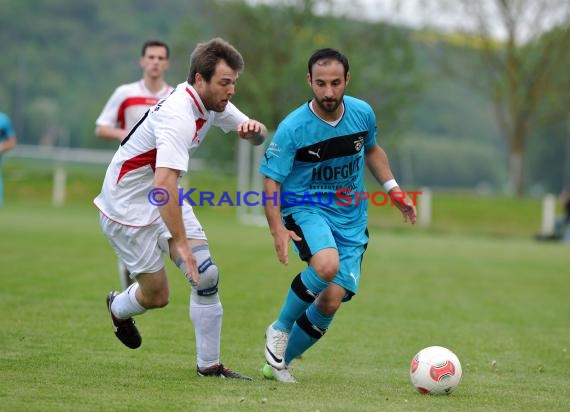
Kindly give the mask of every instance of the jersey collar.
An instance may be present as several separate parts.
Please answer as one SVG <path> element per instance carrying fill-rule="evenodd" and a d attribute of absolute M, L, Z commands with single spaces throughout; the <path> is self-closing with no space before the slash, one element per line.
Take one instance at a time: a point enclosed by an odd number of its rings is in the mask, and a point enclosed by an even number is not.
<path fill-rule="evenodd" d="M 207 112 L 207 111 L 201 100 L 199 95 L 197 92 L 193 87 L 193 86 L 188 83 L 187 83 L 185 88 L 186 92 L 190 97 L 191 98 L 200 114 L 201 115 L 205 117 Z"/>
<path fill-rule="evenodd" d="M 144 82 L 144 79 L 140 79 L 139 82 L 139 86 L 142 91 L 150 96 L 157 97 L 165 97 L 168 93 L 170 89 L 170 86 L 166 83 L 164 83 L 164 87 L 159 91 L 156 93 L 151 92 L 146 86 Z"/>

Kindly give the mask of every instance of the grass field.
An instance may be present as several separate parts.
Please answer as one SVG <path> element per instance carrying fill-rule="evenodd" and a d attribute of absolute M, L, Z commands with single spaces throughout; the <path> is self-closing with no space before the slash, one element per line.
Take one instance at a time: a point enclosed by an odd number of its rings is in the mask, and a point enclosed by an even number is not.
<path fill-rule="evenodd" d="M 199 208 L 197 212 L 209 236 L 213 254 L 221 270 L 221 293 L 224 309 L 222 361 L 232 368 L 255 377 L 255 382 L 238 382 L 199 378 L 195 374 L 195 352 L 192 328 L 188 316 L 188 285 L 170 263 L 171 302 L 165 309 L 152 311 L 136 319 L 143 336 L 143 346 L 135 351 L 124 348 L 113 335 L 105 306 L 106 292 L 118 286 L 115 256 L 99 229 L 96 210 L 86 202 L 55 209 L 43 200 L 31 202 L 16 196 L 0 212 L 0 314 L 0 409 L 7 411 L 149 410 L 190 411 L 284 411 L 487 410 L 564 411 L 570 403 L 570 280 L 568 244 L 536 243 L 528 236 L 495 236 L 457 231 L 402 229 L 397 215 L 372 226 L 359 295 L 342 307 L 325 338 L 295 364 L 294 374 L 301 384 L 290 386 L 262 380 L 264 330 L 277 314 L 291 278 L 302 266 L 294 257 L 289 267 L 280 266 L 274 256 L 271 239 L 266 229 L 238 225 L 232 212 L 213 208 Z M 459 356 L 465 373 L 457 392 L 447 397 L 422 396 L 414 392 L 408 378 L 409 361 L 418 350 L 429 345 L 447 346 Z M 453 218 L 453 202 L 446 203 Z M 378 229 L 385 222 L 388 230 Z"/>

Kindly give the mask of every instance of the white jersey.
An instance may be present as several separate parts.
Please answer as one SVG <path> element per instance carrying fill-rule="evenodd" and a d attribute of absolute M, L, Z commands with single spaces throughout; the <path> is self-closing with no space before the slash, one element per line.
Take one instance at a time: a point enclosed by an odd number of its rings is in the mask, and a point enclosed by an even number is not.
<path fill-rule="evenodd" d="M 207 111 L 198 94 L 192 86 L 186 82 L 177 86 L 174 92 L 154 106 L 122 143 L 107 169 L 101 193 L 95 198 L 94 203 L 105 216 L 123 225 L 139 227 L 149 225 L 160 217 L 158 208 L 149 202 L 149 193 L 154 187 L 153 180 L 156 167 L 164 167 L 181 171 L 181 175 L 187 171 L 189 158 L 203 141 L 209 128 L 213 126 L 219 127 L 225 132 L 236 130 L 239 124 L 249 119 L 230 102 L 222 112 Z M 179 199 L 169 199 L 177 203 Z"/>
<path fill-rule="evenodd" d="M 157 104 L 159 100 L 166 97 L 173 89 L 171 86 L 167 85 L 157 93 L 153 93 L 146 88 L 143 79 L 139 81 L 119 86 L 112 94 L 96 121 L 96 126 L 106 126 L 119 127 L 130 131 L 149 108 Z"/>

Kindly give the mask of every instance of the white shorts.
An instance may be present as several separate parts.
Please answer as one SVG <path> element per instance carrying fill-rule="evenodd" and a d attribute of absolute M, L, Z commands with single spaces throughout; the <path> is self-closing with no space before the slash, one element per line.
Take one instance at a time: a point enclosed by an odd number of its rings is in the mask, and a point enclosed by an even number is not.
<path fill-rule="evenodd" d="M 168 241 L 172 236 L 161 218 L 147 226 L 139 227 L 125 226 L 110 219 L 100 212 L 100 223 L 103 231 L 119 258 L 123 262 L 130 273 L 130 277 L 133 278 L 142 273 L 156 273 L 164 267 L 163 253 L 169 255 Z M 194 213 L 192 207 L 186 204 L 182 207 L 184 224 L 186 229 L 186 235 L 188 239 L 207 240 L 205 233 Z"/>

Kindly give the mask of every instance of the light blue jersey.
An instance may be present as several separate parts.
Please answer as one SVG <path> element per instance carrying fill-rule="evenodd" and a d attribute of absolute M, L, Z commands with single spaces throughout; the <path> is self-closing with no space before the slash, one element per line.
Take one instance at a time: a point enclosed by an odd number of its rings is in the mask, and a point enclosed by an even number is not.
<path fill-rule="evenodd" d="M 1 142 L 15 135 L 11 122 L 9 118 L 6 114 L 0 112 L 0 142 Z"/>
<path fill-rule="evenodd" d="M 354 196 L 356 192 L 364 192 L 364 156 L 365 150 L 376 144 L 376 117 L 370 105 L 363 101 L 349 96 L 344 96 L 344 112 L 339 122 L 334 126 L 319 118 L 306 103 L 288 115 L 280 124 L 266 152 L 259 169 L 260 173 L 276 181 L 281 183 L 281 209 L 284 216 L 297 212 L 310 210 L 326 217 L 334 225 L 360 224 L 365 226 L 367 218 L 367 201 Z"/>

